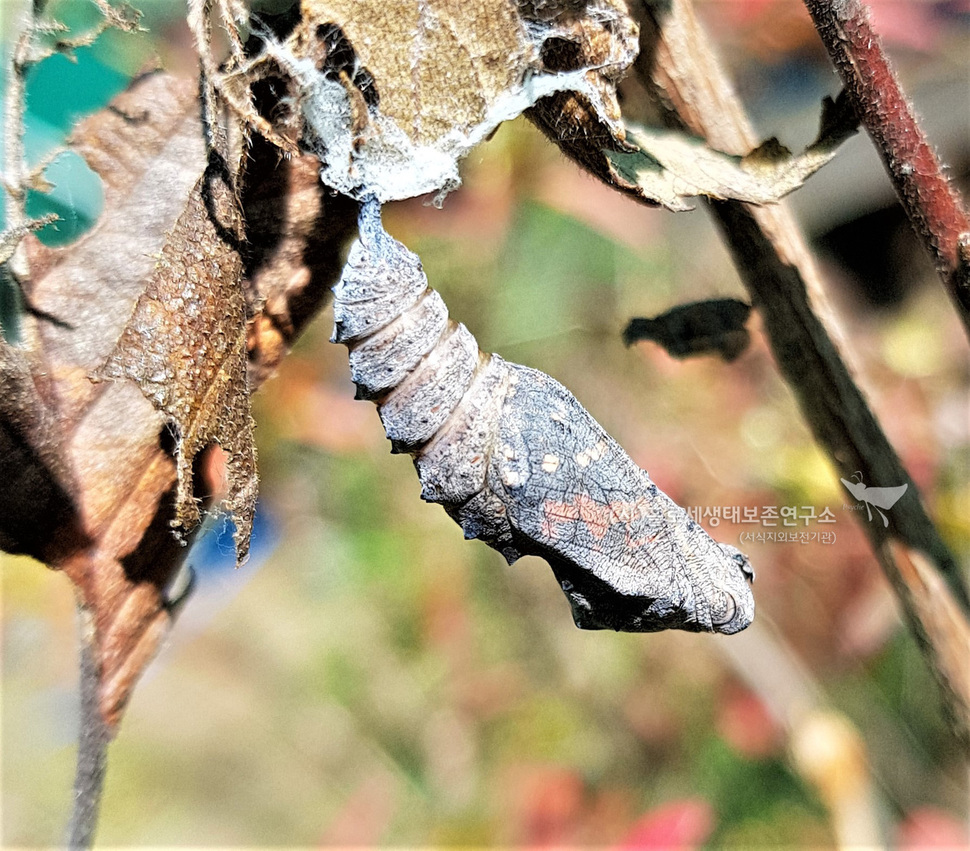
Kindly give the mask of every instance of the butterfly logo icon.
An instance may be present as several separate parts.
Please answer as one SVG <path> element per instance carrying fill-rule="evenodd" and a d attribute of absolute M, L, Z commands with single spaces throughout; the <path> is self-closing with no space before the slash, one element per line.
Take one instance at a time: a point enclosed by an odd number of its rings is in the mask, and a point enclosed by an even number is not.
<path fill-rule="evenodd" d="M 872 521 L 872 513 L 870 508 L 875 508 L 883 520 L 884 527 L 888 527 L 888 519 L 880 509 L 890 510 L 907 490 L 909 484 L 893 487 L 868 487 L 863 483 L 861 472 L 856 472 L 853 476 L 854 480 L 857 476 L 859 481 L 852 481 L 842 478 L 841 481 L 854 498 L 865 503 L 869 520 Z"/>

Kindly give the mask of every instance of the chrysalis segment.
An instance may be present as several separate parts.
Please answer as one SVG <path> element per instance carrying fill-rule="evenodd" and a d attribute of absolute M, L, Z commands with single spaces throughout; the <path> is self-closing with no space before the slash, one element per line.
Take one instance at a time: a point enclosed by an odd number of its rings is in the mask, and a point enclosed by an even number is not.
<path fill-rule="evenodd" d="M 462 528 L 466 539 L 480 539 L 499 551 L 507 560 L 510 565 L 523 555 L 536 551 L 531 548 L 524 551 L 517 546 L 515 532 L 510 523 L 506 506 L 499 495 L 485 487 L 468 500 L 460 505 L 445 505 L 446 511 Z"/>
<path fill-rule="evenodd" d="M 429 288 L 419 259 L 384 232 L 378 219 L 378 232 L 362 224 L 361 239 L 352 247 L 341 278 L 334 288 L 334 330 L 331 342 L 348 343 L 371 334 L 389 324 L 418 301 Z M 367 240 L 370 250 L 363 250 L 363 240 Z M 395 252 L 394 245 L 403 249 L 403 253 Z"/>
<path fill-rule="evenodd" d="M 464 325 L 450 323 L 435 345 L 401 384 L 389 392 L 379 404 L 378 409 L 386 434 L 398 451 L 416 451 L 436 434 L 458 404 L 469 386 L 479 361 L 480 352 L 474 338 Z"/>
<path fill-rule="evenodd" d="M 717 543 L 664 494 L 563 386 L 545 374 L 480 352 L 468 329 L 449 320 L 439 296 L 429 289 L 418 258 L 382 230 L 379 204 L 367 201 L 361 208 L 361 233 L 335 292 L 335 340 L 347 342 L 359 397 L 374 399 L 395 451 L 411 452 L 422 486 L 422 498 L 442 504 L 469 538 L 481 538 L 512 562 L 524 554 L 540 555 L 550 563 L 580 628 L 646 632 L 670 628 L 731 633 L 744 629 L 753 619 L 754 604 L 749 585 L 753 575 L 746 557 L 732 547 Z"/>
<path fill-rule="evenodd" d="M 482 362 L 473 382 L 457 408 L 436 436 L 415 455 L 414 461 L 422 486 L 422 498 L 430 502 L 460 506 L 482 490 L 485 484 L 494 436 L 494 425 L 498 420 L 509 385 L 509 365 L 497 355 L 482 355 Z M 479 533 L 468 537 L 482 537 Z"/>
<path fill-rule="evenodd" d="M 351 346 L 349 355 L 352 378 L 358 388 L 357 398 L 362 399 L 374 399 L 402 382 L 440 338 L 448 323 L 448 310 L 438 292 L 427 289 L 417 302 L 386 326 Z"/>

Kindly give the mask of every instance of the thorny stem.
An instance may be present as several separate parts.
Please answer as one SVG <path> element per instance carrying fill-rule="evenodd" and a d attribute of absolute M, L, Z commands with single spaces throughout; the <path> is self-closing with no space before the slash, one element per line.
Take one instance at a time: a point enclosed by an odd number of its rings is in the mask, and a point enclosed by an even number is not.
<path fill-rule="evenodd" d="M 14 48 L 4 104 L 3 134 L 5 151 L 3 175 L 4 189 L 9 199 L 6 208 L 7 227 L 11 230 L 20 230 L 26 225 L 24 175 L 23 115 L 25 100 L 25 81 L 31 42 L 34 31 L 31 20 L 24 28 Z"/>
<path fill-rule="evenodd" d="M 31 221 L 26 214 L 26 188 L 31 176 L 27 172 L 24 155 L 25 74 L 32 63 L 31 45 L 34 29 L 29 24 L 18 39 L 13 51 L 3 114 L 3 138 L 5 149 L 3 171 L 0 175 L 0 188 L 10 198 L 5 205 L 6 226 L 0 235 L 0 264 L 9 262 L 16 279 L 21 282 L 26 281 L 27 269 L 26 257 L 20 246 L 24 236 L 31 230 L 57 220 L 55 213 Z M 33 175 L 39 175 L 61 151 L 54 151 L 34 169 Z"/>
<path fill-rule="evenodd" d="M 868 7 L 860 0 L 805 0 L 805 4 L 826 47 L 832 57 L 859 118 L 873 140 L 889 173 L 901 203 L 920 239 L 932 256 L 938 271 L 956 306 L 959 315 L 970 335 L 970 277 L 966 272 L 965 254 L 970 241 L 970 218 L 958 194 L 944 174 L 937 156 L 927 141 L 910 104 L 903 93 L 872 25 Z"/>
<path fill-rule="evenodd" d="M 21 297 L 27 301 L 23 288 L 30 282 L 25 250 L 20 245 L 28 231 L 42 227 L 58 218 L 52 214 L 35 220 L 29 219 L 26 213 L 27 189 L 33 179 L 39 177 L 50 162 L 60 152 L 55 152 L 31 170 L 27 167 L 24 146 L 24 116 L 26 100 L 26 79 L 29 68 L 56 53 L 69 53 L 79 47 L 90 45 L 107 29 L 113 27 L 129 32 L 136 31 L 140 14 L 125 3 L 115 8 L 105 0 L 92 0 L 102 14 L 102 21 L 92 29 L 74 36 L 59 38 L 51 46 L 39 44 L 37 36 L 42 33 L 66 32 L 66 28 L 57 23 L 44 23 L 39 20 L 46 2 L 33 0 L 12 53 L 3 110 L 3 136 L 5 152 L 0 182 L 10 201 L 5 204 L 6 226 L 0 238 L 0 263 L 7 263 L 21 292 Z"/>
<path fill-rule="evenodd" d="M 24 153 L 24 123 L 26 74 L 32 60 L 32 46 L 35 33 L 37 8 L 35 3 L 25 21 L 22 32 L 13 46 L 3 106 L 3 132 L 4 156 L 0 190 L 6 197 L 4 205 L 6 224 L 0 237 L 0 296 L 9 288 L 9 295 L 13 300 L 13 314 L 18 314 L 23 310 L 26 299 L 23 288 L 29 281 L 29 269 L 23 239 L 31 225 L 26 214 L 26 167 Z M 0 327 L 0 339 L 20 337 L 17 320 L 13 318 L 10 329 Z"/>

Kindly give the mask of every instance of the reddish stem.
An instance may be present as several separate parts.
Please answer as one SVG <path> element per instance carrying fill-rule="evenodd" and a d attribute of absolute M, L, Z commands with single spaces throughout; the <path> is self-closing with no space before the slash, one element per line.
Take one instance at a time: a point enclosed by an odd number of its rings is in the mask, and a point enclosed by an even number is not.
<path fill-rule="evenodd" d="M 957 307 L 959 315 L 970 334 L 970 277 L 967 264 L 967 248 L 970 243 L 970 219 L 960 197 L 944 175 L 939 160 L 927 141 L 890 65 L 878 36 L 873 29 L 868 8 L 861 0 L 805 0 L 805 4 L 838 70 L 858 116 L 876 145 L 891 177 L 900 200 L 920 239 L 932 255 L 939 273 Z"/>

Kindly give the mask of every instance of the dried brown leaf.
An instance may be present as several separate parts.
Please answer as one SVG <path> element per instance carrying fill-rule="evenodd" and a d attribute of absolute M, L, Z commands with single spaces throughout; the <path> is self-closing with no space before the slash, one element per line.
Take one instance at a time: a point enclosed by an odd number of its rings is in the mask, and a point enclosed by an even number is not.
<path fill-rule="evenodd" d="M 345 196 L 329 193 L 319 180 L 320 162 L 311 155 L 280 161 L 271 146 L 255 140 L 249 173 L 262 175 L 262 179 L 249 182 L 243 198 L 248 229 L 247 274 L 247 294 L 255 316 L 249 327 L 249 376 L 252 387 L 258 386 L 274 372 L 306 324 L 324 302 L 343 265 L 342 247 L 356 232 L 357 204 Z"/>
<path fill-rule="evenodd" d="M 153 653 L 168 622 L 164 590 L 178 564 L 179 546 L 167 528 L 176 467 L 159 442 L 165 421 L 132 382 L 91 383 L 90 374 L 101 365 L 119 339 L 165 240 L 205 162 L 193 83 L 151 73 L 141 78 L 106 110 L 82 122 L 71 135 L 70 146 L 84 156 L 103 182 L 106 211 L 90 232 L 70 247 L 52 249 L 29 237 L 25 241 L 31 272 L 28 295 L 33 305 L 58 321 L 32 320 L 25 325 L 24 351 L 5 348 L 3 421 L 5 434 L 14 436 L 22 462 L 7 454 L 5 464 L 41 485 L 21 491 L 21 516 L 3 529 L 17 528 L 20 549 L 66 572 L 75 585 L 99 672 L 101 712 L 109 726 L 117 722 L 135 677 Z M 45 494 L 47 510 L 35 501 Z"/>
<path fill-rule="evenodd" d="M 635 144 L 638 151 L 604 151 L 613 170 L 623 183 L 634 186 L 644 198 L 676 211 L 692 209 L 686 198 L 704 196 L 719 200 L 736 200 L 760 205 L 776 202 L 797 188 L 811 175 L 834 157 L 840 144 L 856 130 L 857 121 L 843 103 L 826 99 L 823 104 L 822 127 L 816 140 L 799 155 L 794 155 L 774 139 L 770 139 L 744 157 L 733 156 L 713 149 L 702 140 L 677 131 L 628 126 L 626 140 Z"/>
<path fill-rule="evenodd" d="M 71 485 L 70 476 L 53 448 L 57 442 L 58 423 L 41 396 L 27 353 L 8 344 L 0 336 L 0 478 L 5 483 L 0 492 L 0 549 L 14 553 L 58 552 L 79 546 L 84 540 L 69 492 Z"/>
<path fill-rule="evenodd" d="M 715 150 L 677 131 L 624 127 L 616 97 L 616 85 L 637 55 L 638 29 L 619 0 L 540 1 L 536 0 L 481 0 L 471 5 L 460 0 L 429 0 L 401 6 L 374 0 L 304 0 L 304 21 L 286 45 L 269 44 L 267 53 L 294 77 L 307 127 L 303 143 L 322 155 L 324 182 L 359 200 L 372 195 L 384 202 L 458 186 L 457 162 L 502 122 L 523 112 L 572 159 L 613 187 L 642 201 L 677 210 L 691 209 L 687 199 L 700 195 L 763 204 L 777 202 L 833 156 L 838 145 L 856 127 L 845 104 L 825 111 L 820 137 L 797 157 L 772 140 L 742 159 Z"/>
<path fill-rule="evenodd" d="M 201 517 L 193 489 L 193 465 L 198 453 L 216 441 L 227 451 L 228 494 L 225 502 L 235 521 L 238 562 L 247 558 L 257 493 L 256 463 L 246 366 L 246 306 L 241 284 L 242 262 L 240 254 L 243 237 L 241 206 L 224 159 L 216 155 L 191 190 L 185 208 L 169 233 L 153 271 L 131 317 L 99 375 L 106 378 L 127 378 L 136 382 L 148 399 L 173 423 L 177 431 L 178 483 L 175 522 L 184 531 L 194 529 Z"/>
<path fill-rule="evenodd" d="M 643 199 L 635 185 L 625 181 L 612 166 L 606 154 L 610 151 L 628 151 L 637 149 L 628 144 L 616 94 L 616 86 L 638 53 L 638 27 L 627 15 L 626 5 L 618 0 L 606 0 L 598 4 L 547 2 L 522 3 L 524 10 L 534 5 L 534 16 L 555 19 L 559 32 L 543 44 L 543 63 L 551 70 L 565 71 L 584 66 L 590 68 L 587 78 L 597 95 L 594 99 L 579 91 L 558 92 L 541 99 L 525 115 L 569 157 L 591 173 L 613 187 Z"/>
<path fill-rule="evenodd" d="M 338 271 L 341 244 L 353 225 L 355 204 L 342 199 L 326 199 L 313 158 L 281 162 L 269 145 L 257 144 L 251 152 L 252 170 L 242 197 L 261 237 L 247 253 L 247 286 L 239 285 L 239 209 L 221 172 L 207 171 L 196 83 L 153 72 L 139 79 L 107 109 L 78 125 L 69 141 L 104 181 L 104 213 L 92 230 L 72 246 L 52 250 L 28 235 L 25 242 L 31 271 L 28 298 L 57 323 L 26 317 L 24 350 L 0 342 L 0 473 L 18 488 L 5 488 L 0 507 L 0 547 L 28 553 L 65 572 L 75 585 L 99 682 L 97 702 L 108 727 L 116 726 L 134 684 L 170 626 L 171 616 L 166 590 L 187 551 L 172 533 L 172 522 L 180 518 L 176 500 L 177 468 L 166 433 L 169 410 L 157 410 L 133 378 L 184 419 L 181 429 L 185 453 L 216 439 L 245 460 L 252 422 L 227 400 L 246 385 L 245 315 L 256 310 L 248 335 L 254 347 L 254 380 L 268 375 L 319 305 Z M 199 322 L 186 326 L 174 312 L 178 298 L 187 316 L 200 304 L 185 299 L 190 288 L 206 289 L 205 310 L 219 313 L 207 336 Z M 153 381 L 152 368 L 178 356 L 177 335 L 188 358 L 175 362 L 179 383 L 174 388 Z M 116 379 L 94 383 L 90 377 L 107 362 Z M 198 356 L 202 349 L 221 356 L 205 362 Z M 239 488 L 243 511 L 252 492 Z"/>
<path fill-rule="evenodd" d="M 609 129 L 609 137 L 623 137 L 613 84 L 633 60 L 636 50 L 636 28 L 617 0 L 553 3 L 506 0 L 426 0 L 411 4 L 388 4 L 380 0 L 303 0 L 304 22 L 285 45 L 268 44 L 267 53 L 296 79 L 307 127 L 306 141 L 324 159 L 323 182 L 357 199 L 373 195 L 384 201 L 451 189 L 459 184 L 457 162 L 502 123 L 534 105 L 539 99 L 561 93 L 576 93 L 583 108 Z"/>

